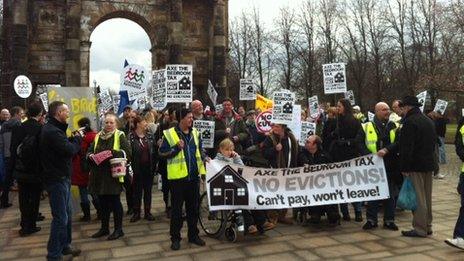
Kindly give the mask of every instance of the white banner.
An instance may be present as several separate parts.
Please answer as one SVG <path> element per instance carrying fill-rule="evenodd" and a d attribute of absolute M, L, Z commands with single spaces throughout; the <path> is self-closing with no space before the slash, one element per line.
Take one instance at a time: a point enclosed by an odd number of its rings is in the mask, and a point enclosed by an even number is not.
<path fill-rule="evenodd" d="M 240 79 L 240 88 L 239 99 L 242 100 L 256 100 L 256 89 L 251 79 Z"/>
<path fill-rule="evenodd" d="M 208 87 L 207 92 L 213 104 L 213 106 L 216 106 L 217 102 L 217 100 L 218 94 L 210 80 L 208 82 Z"/>
<path fill-rule="evenodd" d="M 309 112 L 309 116 L 314 119 L 318 118 L 320 113 L 319 106 L 318 98 L 316 95 L 309 98 L 308 97 Z"/>
<path fill-rule="evenodd" d="M 166 71 L 167 70 L 163 69 L 161 70 L 157 70 L 153 71 L 152 76 L 152 92 L 153 96 L 151 100 L 151 104 L 154 109 L 158 110 L 162 110 L 167 106 L 166 97 Z"/>
<path fill-rule="evenodd" d="M 114 114 L 115 113 L 117 113 L 119 108 L 120 100 L 121 96 L 118 94 L 114 94 L 116 95 L 112 95 L 113 107 Z"/>
<path fill-rule="evenodd" d="M 215 122 L 213 121 L 199 120 L 195 120 L 193 123 L 193 127 L 197 129 L 200 132 L 203 148 L 214 148 L 214 140 L 215 126 Z"/>
<path fill-rule="evenodd" d="M 146 90 L 150 80 L 148 71 L 142 66 L 134 64 L 130 64 L 123 69 L 120 76 L 120 90 L 124 91 L 125 90 L 137 91 Z"/>
<path fill-rule="evenodd" d="M 192 65 L 166 65 L 166 81 L 167 87 L 166 102 L 171 103 L 189 103 L 192 101 L 193 83 L 193 72 Z"/>
<path fill-rule="evenodd" d="M 138 100 L 146 98 L 147 94 L 146 93 L 146 89 L 141 89 L 143 90 L 129 90 L 127 91 L 129 100 L 130 101 Z"/>
<path fill-rule="evenodd" d="M 310 136 L 316 134 L 316 123 L 312 122 L 303 121 L 302 123 L 301 121 L 301 129 L 299 143 L 302 147 L 303 145 L 304 147 L 306 139 Z"/>
<path fill-rule="evenodd" d="M 48 113 L 48 105 L 49 107 L 48 100 L 48 93 L 43 93 L 39 95 L 41 101 L 43 105 L 46 112 Z"/>
<path fill-rule="evenodd" d="M 324 86 L 324 94 L 344 93 L 347 91 L 346 82 L 345 63 L 333 63 L 331 64 L 323 64 Z"/>
<path fill-rule="evenodd" d="M 108 89 L 103 89 L 99 94 L 99 101 L 100 99 L 99 110 L 101 112 L 106 112 L 113 108 L 113 103 Z"/>
<path fill-rule="evenodd" d="M 213 160 L 206 164 L 207 172 L 207 188 L 210 210 L 239 209 L 281 209 L 333 204 L 379 200 L 389 198 L 388 184 L 383 159 L 372 154 L 366 156 L 343 162 L 318 165 L 308 165 L 298 168 L 276 169 L 255 168 L 237 165 L 228 165 L 223 161 Z"/>
<path fill-rule="evenodd" d="M 422 106 L 420 108 L 423 113 L 426 101 L 427 95 L 427 91 L 424 91 L 420 93 L 416 96 L 418 100 L 418 102 L 422 104 Z"/>
<path fill-rule="evenodd" d="M 368 112 L 368 120 L 369 122 L 373 122 L 375 117 L 375 114 L 369 111 Z"/>
<path fill-rule="evenodd" d="M 292 132 L 296 139 L 299 140 L 301 135 L 301 111 L 302 113 L 301 105 L 295 104 L 293 110 L 293 119 L 291 123 L 286 126 L 292 131 Z"/>
<path fill-rule="evenodd" d="M 278 124 L 291 124 L 293 120 L 293 111 L 295 100 L 295 93 L 287 91 L 279 91 L 275 92 L 274 91 L 273 100 L 272 118 L 271 122 Z"/>
<path fill-rule="evenodd" d="M 445 112 L 448 104 L 448 102 L 444 100 L 438 99 L 435 105 L 434 111 L 441 114 L 442 115 L 444 115 Z"/>
<path fill-rule="evenodd" d="M 349 100 L 351 105 L 354 106 L 355 104 L 355 99 L 354 94 L 352 90 L 348 90 L 348 91 L 344 93 L 345 100 L 346 99 L 348 99 Z"/>

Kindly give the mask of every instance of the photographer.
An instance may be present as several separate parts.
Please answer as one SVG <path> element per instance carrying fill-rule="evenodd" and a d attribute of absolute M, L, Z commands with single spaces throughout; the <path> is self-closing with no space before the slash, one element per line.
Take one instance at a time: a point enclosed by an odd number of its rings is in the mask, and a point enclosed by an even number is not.
<path fill-rule="evenodd" d="M 79 187 L 79 192 L 81 201 L 80 205 L 83 213 L 84 214 L 80 221 L 88 222 L 91 220 L 90 213 L 90 202 L 88 197 L 89 193 L 87 188 L 89 180 L 89 173 L 90 171 L 89 166 L 86 160 L 86 153 L 90 145 L 94 140 L 97 133 L 91 128 L 91 124 L 89 118 L 85 117 L 78 121 L 79 130 L 74 133 L 78 132 L 83 138 L 81 145 L 81 149 L 79 153 L 74 156 L 73 161 L 73 172 L 71 178 L 71 184 Z M 95 195 L 91 195 L 93 204 L 97 212 L 98 217 L 100 217 L 100 212 L 98 204 L 98 200 Z"/>

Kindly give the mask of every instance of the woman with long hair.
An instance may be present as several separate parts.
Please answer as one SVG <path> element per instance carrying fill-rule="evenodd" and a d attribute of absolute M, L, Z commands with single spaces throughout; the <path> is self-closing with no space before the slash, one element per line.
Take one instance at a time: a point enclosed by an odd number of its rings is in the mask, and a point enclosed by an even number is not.
<path fill-rule="evenodd" d="M 96 135 L 95 140 L 89 148 L 87 155 L 91 168 L 91 173 L 89 179 L 89 188 L 90 192 L 96 194 L 100 203 L 101 213 L 101 227 L 99 231 L 91 236 L 94 238 L 98 238 L 109 234 L 109 225 L 110 213 L 113 212 L 114 222 L 114 232 L 108 238 L 108 240 L 114 240 L 124 236 L 122 228 L 123 210 L 120 199 L 120 195 L 123 189 L 124 180 L 113 177 L 111 172 L 110 158 L 126 158 L 129 163 L 131 156 L 131 151 L 130 146 L 123 132 L 117 129 L 117 116 L 111 113 L 105 114 L 104 128 Z M 103 158 L 102 154 L 109 151 L 112 156 Z"/>
<path fill-rule="evenodd" d="M 337 113 L 336 124 L 326 125 L 327 129 L 322 132 L 329 134 L 325 138 L 331 141 L 329 148 L 329 152 L 334 162 L 339 162 L 353 159 L 360 156 L 356 137 L 361 128 L 361 124 L 354 116 L 352 107 L 348 99 L 340 99 L 337 104 Z M 355 211 L 355 221 L 362 222 L 361 202 L 353 203 Z M 349 213 L 347 204 L 340 204 L 342 214 L 345 221 L 351 220 Z"/>
<path fill-rule="evenodd" d="M 133 160 L 131 164 L 133 171 L 133 203 L 134 207 L 133 211 L 133 215 L 130 221 L 135 222 L 141 219 L 141 206 L 142 196 L 143 194 L 144 210 L 144 219 L 151 221 L 155 220 L 154 216 L 151 213 L 152 190 L 154 175 L 156 168 L 156 163 L 155 143 L 153 134 L 148 129 L 148 124 L 146 120 L 140 116 L 137 116 L 134 120 L 134 129 L 129 135 L 129 140 L 131 144 Z"/>

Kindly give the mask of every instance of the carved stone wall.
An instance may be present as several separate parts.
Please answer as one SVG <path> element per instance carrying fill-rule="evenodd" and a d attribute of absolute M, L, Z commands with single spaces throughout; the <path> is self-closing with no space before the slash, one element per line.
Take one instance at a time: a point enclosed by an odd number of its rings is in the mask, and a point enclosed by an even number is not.
<path fill-rule="evenodd" d="M 209 78 L 218 87 L 220 96 L 225 96 L 227 84 L 225 70 L 225 61 L 228 45 L 227 41 L 228 31 L 227 24 L 228 0 L 127 0 L 123 1 L 105 0 L 94 1 L 84 0 L 4 0 L 4 25 L 2 33 L 3 49 L 1 82 L 2 106 L 25 104 L 15 95 L 12 84 L 15 77 L 20 74 L 26 74 L 31 80 L 34 86 L 46 84 L 60 84 L 64 86 L 89 86 L 89 58 L 91 47 L 90 37 L 93 31 L 100 23 L 113 18 L 127 18 L 139 24 L 147 33 L 151 42 L 152 69 L 162 68 L 168 63 L 183 63 L 192 64 L 194 69 L 194 97 L 206 97 L 206 87 Z"/>

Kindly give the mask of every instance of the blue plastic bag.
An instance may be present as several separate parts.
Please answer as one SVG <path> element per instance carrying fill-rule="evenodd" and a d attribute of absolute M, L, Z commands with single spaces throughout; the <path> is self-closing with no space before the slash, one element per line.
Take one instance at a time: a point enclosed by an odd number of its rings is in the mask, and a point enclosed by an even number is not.
<path fill-rule="evenodd" d="M 415 189 L 409 177 L 405 177 L 404 181 L 401 188 L 398 198 L 397 206 L 402 209 L 414 211 L 417 209 L 417 201 L 416 196 Z"/>

